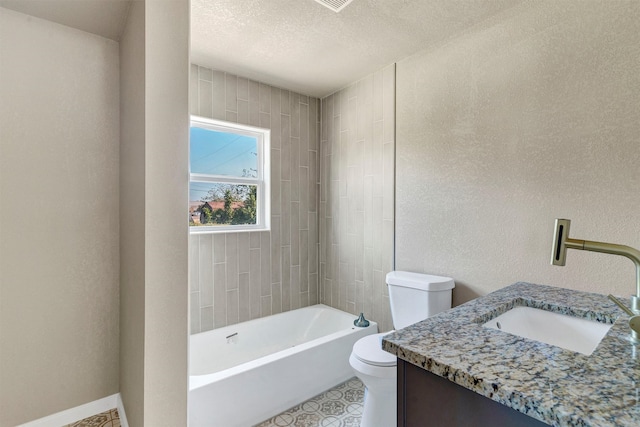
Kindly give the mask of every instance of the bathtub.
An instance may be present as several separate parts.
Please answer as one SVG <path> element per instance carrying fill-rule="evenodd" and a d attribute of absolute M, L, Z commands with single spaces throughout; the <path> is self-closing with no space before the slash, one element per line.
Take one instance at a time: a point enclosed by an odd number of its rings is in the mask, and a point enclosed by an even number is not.
<path fill-rule="evenodd" d="M 368 328 L 358 328 L 353 325 L 356 316 L 320 304 L 201 333 L 190 335 L 189 396 L 189 427 L 245 427 L 256 424 L 300 403 L 354 376 L 348 360 L 353 344 L 362 337 L 377 332 L 377 324 L 373 321 Z"/>

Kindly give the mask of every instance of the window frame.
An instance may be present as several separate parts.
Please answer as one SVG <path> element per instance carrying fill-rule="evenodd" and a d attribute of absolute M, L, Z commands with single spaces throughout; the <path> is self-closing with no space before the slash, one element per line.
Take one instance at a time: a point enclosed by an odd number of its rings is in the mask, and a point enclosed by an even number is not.
<path fill-rule="evenodd" d="M 189 138 L 189 186 L 194 182 L 215 183 L 257 186 L 256 197 L 256 224 L 204 226 L 189 226 L 189 234 L 200 234 L 261 231 L 269 231 L 271 215 L 270 184 L 270 129 L 263 128 L 191 115 L 190 120 L 190 135 L 193 127 L 228 133 L 232 133 L 256 138 L 257 144 L 257 178 L 224 175 L 191 173 L 191 138 Z"/>

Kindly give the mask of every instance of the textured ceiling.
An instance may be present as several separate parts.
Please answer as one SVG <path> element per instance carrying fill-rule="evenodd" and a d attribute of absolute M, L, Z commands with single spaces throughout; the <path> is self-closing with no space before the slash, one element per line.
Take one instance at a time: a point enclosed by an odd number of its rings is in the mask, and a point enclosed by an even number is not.
<path fill-rule="evenodd" d="M 119 40 L 126 18 L 131 0 L 0 0 L 0 6 L 12 10 L 95 34 L 114 40 Z"/>
<path fill-rule="evenodd" d="M 385 66 L 418 52 L 441 44 L 479 23 L 520 3 L 525 0 L 354 0 L 337 14 L 313 0 L 191 0 L 191 51 L 193 63 L 222 70 L 309 95 L 320 97 L 327 95 Z M 0 0 L 0 6 L 116 40 L 120 37 L 131 0 Z"/>
<path fill-rule="evenodd" d="M 325 96 L 389 64 L 445 41 L 473 26 L 501 12 L 522 2 L 522 0 L 355 0 L 339 13 L 335 13 L 313 0 L 191 0 L 192 9 L 191 26 L 191 50 L 193 63 L 226 71 L 313 96 Z"/>

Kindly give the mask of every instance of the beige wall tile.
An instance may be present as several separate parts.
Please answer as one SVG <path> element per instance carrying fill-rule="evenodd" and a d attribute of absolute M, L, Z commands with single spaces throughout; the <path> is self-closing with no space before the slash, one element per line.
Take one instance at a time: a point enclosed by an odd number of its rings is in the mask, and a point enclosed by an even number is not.
<path fill-rule="evenodd" d="M 393 268 L 394 164 L 394 104 L 395 67 L 391 65 L 321 100 L 320 179 L 320 205 L 319 222 L 320 302 L 358 315 L 361 310 L 367 317 L 377 321 L 381 331 L 391 330 L 388 301 L 385 297 L 384 275 Z M 391 236 L 384 229 L 383 218 L 388 218 Z"/>

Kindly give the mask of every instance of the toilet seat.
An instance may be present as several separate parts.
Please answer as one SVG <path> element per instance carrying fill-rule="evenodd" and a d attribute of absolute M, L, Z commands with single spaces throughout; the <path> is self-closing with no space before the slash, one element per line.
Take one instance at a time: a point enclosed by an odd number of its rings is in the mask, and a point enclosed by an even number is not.
<path fill-rule="evenodd" d="M 383 350 L 382 347 L 382 338 L 389 333 L 385 332 L 386 333 L 373 334 L 360 339 L 354 344 L 352 354 L 357 359 L 361 362 L 370 365 L 381 367 L 395 367 L 397 364 L 397 360 L 396 356 Z"/>

